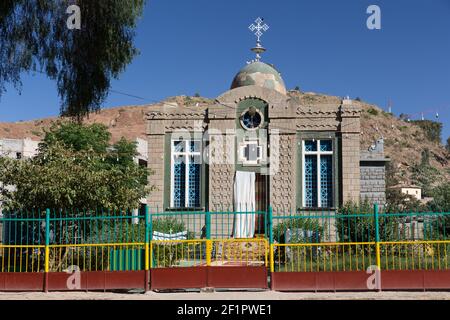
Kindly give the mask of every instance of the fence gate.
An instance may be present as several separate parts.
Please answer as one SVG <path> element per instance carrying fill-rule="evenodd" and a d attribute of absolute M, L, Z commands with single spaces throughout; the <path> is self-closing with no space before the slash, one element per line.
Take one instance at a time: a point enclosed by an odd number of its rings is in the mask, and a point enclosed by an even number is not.
<path fill-rule="evenodd" d="M 151 289 L 161 290 L 168 289 L 186 289 L 212 287 L 217 288 L 267 288 L 268 266 L 268 241 L 264 234 L 255 234 L 256 230 L 265 230 L 257 227 L 256 223 L 266 224 L 266 212 L 241 212 L 224 211 L 211 213 L 168 213 L 152 215 L 152 238 L 150 246 L 151 274 Z M 252 219 L 255 223 L 252 238 L 234 238 L 234 232 L 239 214 L 243 220 L 253 215 Z M 166 224 L 172 225 L 174 233 L 165 234 L 155 230 L 167 229 Z"/>

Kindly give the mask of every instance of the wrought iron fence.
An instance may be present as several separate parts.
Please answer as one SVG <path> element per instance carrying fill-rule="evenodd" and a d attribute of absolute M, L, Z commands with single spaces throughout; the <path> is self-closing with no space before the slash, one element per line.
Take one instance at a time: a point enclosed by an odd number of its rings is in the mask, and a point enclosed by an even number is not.
<path fill-rule="evenodd" d="M 312 211 L 293 211 L 282 210 L 273 215 L 272 219 L 273 223 L 271 245 L 271 271 L 275 272 L 316 271 L 364 271 L 370 266 L 376 266 L 381 270 L 447 270 L 450 263 L 450 241 L 449 237 L 450 219 L 450 213 L 387 213 L 379 212 L 378 206 L 374 206 L 373 211 L 364 213 L 343 211 L 330 212 Z"/>
<path fill-rule="evenodd" d="M 376 205 L 372 212 L 362 212 L 288 210 L 262 211 L 247 210 L 239 212 L 224 209 L 213 212 L 191 211 L 163 212 L 149 208 L 134 215 L 132 211 L 86 210 L 46 210 L 5 212 L 0 219 L 2 233 L 0 245 L 0 272 L 62 272 L 76 266 L 82 271 L 123 271 L 146 270 L 153 268 L 240 265 L 269 265 L 272 272 L 313 271 L 358 271 L 374 265 L 384 270 L 448 270 L 450 262 L 450 213 L 380 213 Z"/>

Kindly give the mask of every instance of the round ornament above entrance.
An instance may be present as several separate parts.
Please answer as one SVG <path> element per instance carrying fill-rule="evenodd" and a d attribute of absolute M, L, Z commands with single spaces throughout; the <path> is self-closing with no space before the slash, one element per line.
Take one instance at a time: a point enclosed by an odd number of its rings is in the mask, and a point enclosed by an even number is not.
<path fill-rule="evenodd" d="M 251 106 L 251 107 L 247 109 L 241 114 L 240 118 L 240 122 L 242 127 L 247 130 L 256 130 L 260 128 L 264 122 L 264 117 L 260 110 L 253 106 Z"/>

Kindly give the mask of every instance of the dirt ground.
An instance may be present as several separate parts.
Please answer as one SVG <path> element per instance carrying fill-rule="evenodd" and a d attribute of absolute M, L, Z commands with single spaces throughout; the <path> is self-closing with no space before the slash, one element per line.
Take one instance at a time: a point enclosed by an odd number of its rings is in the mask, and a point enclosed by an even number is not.
<path fill-rule="evenodd" d="M 0 293 L 0 300 L 450 300 L 450 292 L 350 292 L 328 293 L 309 293 L 264 291 L 256 292 L 229 291 L 225 292 L 218 292 L 206 293 L 192 292 L 162 293 L 160 292 L 134 293 L 72 292 L 34 293 Z"/>

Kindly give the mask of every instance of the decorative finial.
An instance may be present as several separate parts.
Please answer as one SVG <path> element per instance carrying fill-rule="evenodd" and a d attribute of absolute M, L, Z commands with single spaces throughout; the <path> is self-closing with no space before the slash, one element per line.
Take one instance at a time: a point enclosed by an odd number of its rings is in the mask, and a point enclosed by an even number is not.
<path fill-rule="evenodd" d="M 251 24 L 249 27 L 250 31 L 254 32 L 254 33 L 257 38 L 257 42 L 255 47 L 251 49 L 256 55 L 256 59 L 253 61 L 260 61 L 261 57 L 261 53 L 265 52 L 266 50 L 261 44 L 261 43 L 260 39 L 264 32 L 266 32 L 269 28 L 269 26 L 265 23 L 263 18 L 258 17 L 255 21 L 256 24 Z"/>

